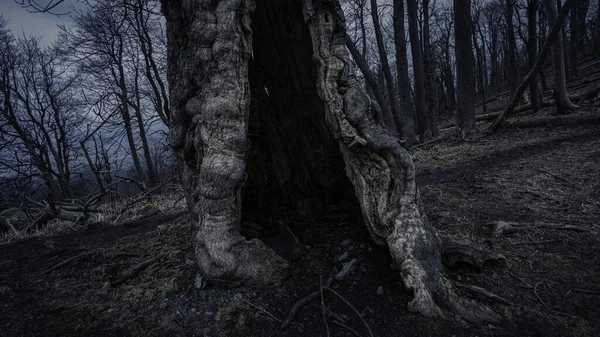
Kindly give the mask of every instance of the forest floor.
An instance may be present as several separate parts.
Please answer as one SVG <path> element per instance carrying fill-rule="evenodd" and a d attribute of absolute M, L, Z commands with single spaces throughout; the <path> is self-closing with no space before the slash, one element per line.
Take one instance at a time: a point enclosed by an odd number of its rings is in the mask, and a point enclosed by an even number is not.
<path fill-rule="evenodd" d="M 140 218 L 115 225 L 96 223 L 83 230 L 50 237 L 32 238 L 0 245 L 0 336 L 327 336 L 320 297 L 303 306 L 284 330 L 280 325 L 296 302 L 319 288 L 319 284 L 337 273 L 345 263 L 355 258 L 357 267 L 346 280 L 333 282 L 332 287 L 341 297 L 325 292 L 324 305 L 341 316 L 345 328 L 328 319 L 330 336 L 600 336 L 600 125 L 569 125 L 526 129 L 509 128 L 475 141 L 464 142 L 451 137 L 413 149 L 420 187 L 429 219 L 444 239 L 477 245 L 496 254 L 500 261 L 478 270 L 458 265 L 447 269 L 447 277 L 457 284 L 478 286 L 503 298 L 504 303 L 485 297 L 478 298 L 503 316 L 502 322 L 477 326 L 458 320 L 433 320 L 407 310 L 412 294 L 404 288 L 399 273 L 390 267 L 391 260 L 386 250 L 373 245 L 357 209 L 339 208 L 318 219 L 308 219 L 283 213 L 262 216 L 254 220 L 267 224 L 285 223 L 301 244 L 301 253 L 292 261 L 291 274 L 280 288 L 267 290 L 225 288 L 203 283 L 197 275 L 190 244 L 191 228 L 184 209 L 148 213 Z M 600 114 L 598 99 L 582 103 L 578 113 Z M 511 231 L 493 234 L 497 221 L 512 222 Z M 459 289 L 464 296 L 471 297 L 474 293 Z"/>

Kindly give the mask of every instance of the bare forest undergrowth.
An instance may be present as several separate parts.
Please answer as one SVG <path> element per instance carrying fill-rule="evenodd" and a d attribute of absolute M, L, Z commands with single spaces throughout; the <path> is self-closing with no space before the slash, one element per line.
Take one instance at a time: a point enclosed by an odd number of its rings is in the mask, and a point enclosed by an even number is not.
<path fill-rule="evenodd" d="M 281 227 L 281 232 L 265 240 L 293 261 L 291 274 L 280 288 L 269 290 L 233 289 L 207 285 L 197 275 L 190 244 L 191 230 L 186 213 L 180 209 L 164 212 L 149 212 L 146 216 L 114 226 L 97 222 L 85 230 L 49 237 L 37 237 L 0 245 L 0 328 L 3 336 L 328 336 L 363 336 L 510 336 L 514 335 L 565 336 L 600 336 L 600 236 L 600 125 L 564 125 L 522 129 L 512 127 L 479 140 L 464 142 L 450 137 L 412 149 L 428 217 L 444 238 L 475 245 L 494 254 L 494 263 L 479 263 L 479 269 L 461 263 L 446 249 L 447 274 L 464 295 L 485 302 L 504 317 L 501 323 L 476 327 L 461 321 L 436 321 L 408 311 L 406 306 L 412 295 L 403 288 L 400 275 L 390 267 L 391 259 L 387 251 L 372 244 L 358 210 L 341 206 L 319 219 L 298 218 L 284 212 L 248 218 L 244 221 Z M 580 103 L 579 114 L 598 114 L 598 96 Z M 600 85 L 597 81 L 581 87 L 581 91 Z M 552 107 L 547 107 L 537 115 L 550 114 Z M 294 311 L 303 299 L 311 299 Z"/>

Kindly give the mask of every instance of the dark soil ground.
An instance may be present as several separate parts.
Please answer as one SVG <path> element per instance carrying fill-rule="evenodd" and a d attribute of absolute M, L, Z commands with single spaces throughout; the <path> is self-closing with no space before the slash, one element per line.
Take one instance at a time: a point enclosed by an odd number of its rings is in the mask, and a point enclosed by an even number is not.
<path fill-rule="evenodd" d="M 280 288 L 268 290 L 234 289 L 209 285 L 201 290 L 190 244 L 190 223 L 183 212 L 151 214 L 144 218 L 114 226 L 99 223 L 79 232 L 54 237 L 29 239 L 0 246 L 0 336 L 326 336 L 320 299 L 310 302 L 300 310 L 286 329 L 280 326 L 295 302 L 319 288 L 319 283 L 336 274 L 344 262 L 357 258 L 357 268 L 346 280 L 333 282 L 332 287 L 341 297 L 325 291 L 324 304 L 334 312 L 348 317 L 346 329 L 329 320 L 330 336 L 370 336 L 369 328 L 374 336 L 600 336 L 600 126 L 571 125 L 529 129 L 509 129 L 475 141 L 463 142 L 447 136 L 443 141 L 413 149 L 421 191 L 429 218 L 444 239 L 472 244 L 495 253 L 500 261 L 478 270 L 463 265 L 447 269 L 447 276 L 457 284 L 479 286 L 505 299 L 504 304 L 486 297 L 477 297 L 503 316 L 502 322 L 477 326 L 458 320 L 434 320 L 409 312 L 406 306 L 412 295 L 403 286 L 399 274 L 390 267 L 391 261 L 385 249 L 372 245 L 357 209 L 338 209 L 319 219 L 306 219 L 285 214 L 260 216 L 255 222 L 287 225 L 302 245 L 302 251 L 292 264 L 291 274 Z M 517 222 L 519 230 L 511 234 L 493 236 L 493 224 L 497 221 Z M 580 113 L 598 114 L 598 99 L 582 103 Z M 464 296 L 473 297 L 477 294 L 464 291 L 458 288 Z M 576 226 L 558 229 L 551 226 Z"/>

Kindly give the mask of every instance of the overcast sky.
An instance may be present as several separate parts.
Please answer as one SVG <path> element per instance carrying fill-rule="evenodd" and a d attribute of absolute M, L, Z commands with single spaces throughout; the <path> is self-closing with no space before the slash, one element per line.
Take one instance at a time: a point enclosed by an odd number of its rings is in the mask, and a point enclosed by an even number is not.
<path fill-rule="evenodd" d="M 33 35 L 42 37 L 42 44 L 50 44 L 56 37 L 59 30 L 56 24 L 63 24 L 71 22 L 69 15 L 57 16 L 46 13 L 30 13 L 25 9 L 20 6 L 13 0 L 0 0 L 0 15 L 4 16 L 8 21 L 8 26 L 16 36 L 21 36 L 24 31 L 26 35 Z M 56 8 L 56 12 L 69 12 L 71 6 L 78 5 L 80 9 L 82 4 L 78 4 L 76 0 L 66 0 Z M 37 0 L 38 3 L 45 4 L 51 0 Z"/>

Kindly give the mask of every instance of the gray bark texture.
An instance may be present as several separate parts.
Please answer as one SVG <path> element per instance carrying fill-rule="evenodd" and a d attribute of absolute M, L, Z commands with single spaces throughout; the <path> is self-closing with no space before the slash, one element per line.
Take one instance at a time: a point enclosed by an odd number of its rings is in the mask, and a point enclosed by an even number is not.
<path fill-rule="evenodd" d="M 430 316 L 443 317 L 448 313 L 453 313 L 475 322 L 498 319 L 497 315 L 485 306 L 466 300 L 456 295 L 451 284 L 442 273 L 440 238 L 425 216 L 415 179 L 415 169 L 410 154 L 372 118 L 378 108 L 366 94 L 357 80 L 346 44 L 344 17 L 338 1 L 324 0 L 295 0 L 291 1 L 261 0 L 255 3 L 251 0 L 192 1 L 163 0 L 163 9 L 167 18 L 169 50 L 169 81 L 173 119 L 171 145 L 183 160 L 183 181 L 188 193 L 188 204 L 196 222 L 195 251 L 200 270 L 207 279 L 235 285 L 274 286 L 281 282 L 288 264 L 259 240 L 247 240 L 240 234 L 241 190 L 245 181 L 246 164 L 253 165 L 248 159 L 248 120 L 263 112 L 250 108 L 249 62 L 252 52 L 251 18 L 266 14 L 271 20 L 279 15 L 290 23 L 290 41 L 268 41 L 279 49 L 291 42 L 299 54 L 310 52 L 311 69 L 301 69 L 306 81 L 314 80 L 314 84 L 298 87 L 319 98 L 321 102 L 304 111 L 307 119 L 320 120 L 338 149 L 333 154 L 339 156 L 356 196 L 372 239 L 378 244 L 387 246 L 407 288 L 414 292 L 414 298 L 409 304 L 409 309 Z M 300 30 L 294 34 L 295 27 L 307 30 L 307 36 Z M 255 56 L 262 44 L 254 44 Z M 267 125 L 265 130 L 274 133 L 278 132 Z M 327 140 L 323 138 L 323 146 L 327 147 Z M 309 38 L 304 45 L 303 37 Z M 293 140 L 282 138 L 286 143 Z"/>

